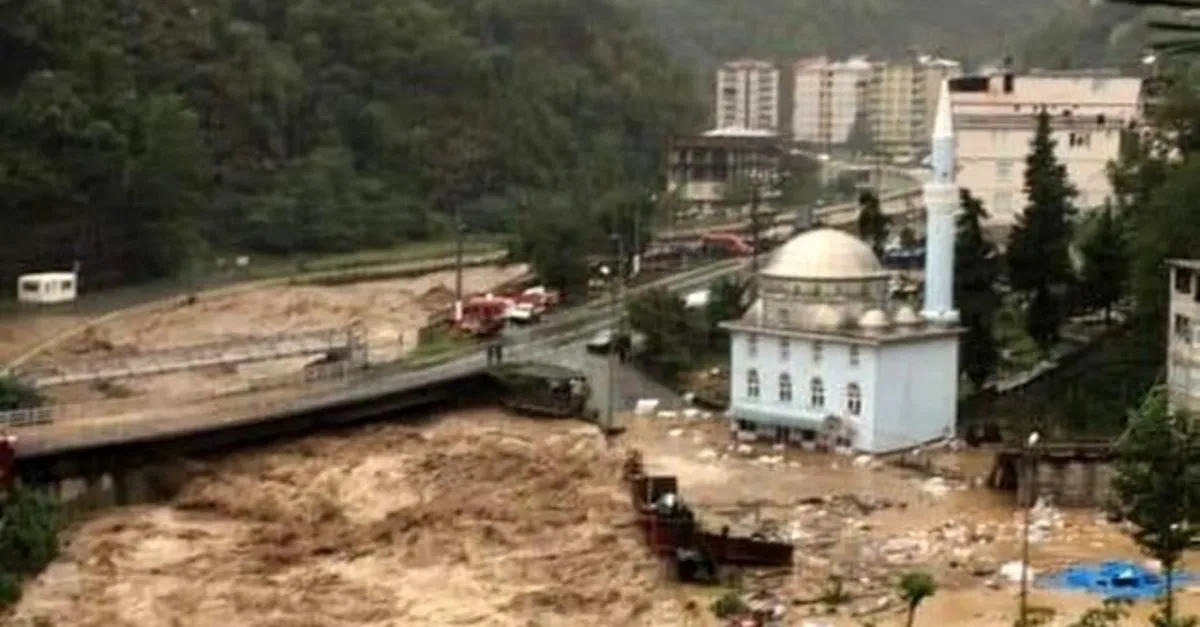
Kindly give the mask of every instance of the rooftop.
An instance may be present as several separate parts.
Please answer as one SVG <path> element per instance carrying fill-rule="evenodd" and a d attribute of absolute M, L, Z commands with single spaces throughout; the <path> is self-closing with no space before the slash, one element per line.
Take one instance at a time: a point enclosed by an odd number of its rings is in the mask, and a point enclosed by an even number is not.
<path fill-rule="evenodd" d="M 805 279 L 828 280 L 874 278 L 887 275 L 872 249 L 863 241 L 841 230 L 826 228 L 820 228 L 803 233 L 786 243 L 774 254 L 771 262 L 762 272 L 766 276 L 788 279 Z"/>

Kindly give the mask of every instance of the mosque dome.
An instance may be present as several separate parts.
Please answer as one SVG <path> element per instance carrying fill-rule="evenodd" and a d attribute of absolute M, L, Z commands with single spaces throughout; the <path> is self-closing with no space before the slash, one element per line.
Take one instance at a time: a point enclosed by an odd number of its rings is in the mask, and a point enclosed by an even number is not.
<path fill-rule="evenodd" d="M 785 279 L 861 279 L 887 275 L 870 247 L 861 240 L 843 231 L 827 228 L 821 228 L 804 233 L 792 239 L 779 249 L 763 273 L 768 276 Z"/>
<path fill-rule="evenodd" d="M 920 317 L 911 306 L 905 305 L 901 305 L 897 310 L 893 318 L 896 325 L 913 325 L 918 324 L 922 321 Z"/>
<path fill-rule="evenodd" d="M 889 322 L 885 313 L 879 309 L 870 309 L 858 319 L 858 326 L 865 329 L 878 329 L 887 327 Z"/>

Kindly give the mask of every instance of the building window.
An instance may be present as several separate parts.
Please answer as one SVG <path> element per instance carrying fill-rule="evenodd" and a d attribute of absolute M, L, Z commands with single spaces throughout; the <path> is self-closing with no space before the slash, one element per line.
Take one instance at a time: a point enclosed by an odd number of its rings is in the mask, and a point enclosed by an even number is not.
<path fill-rule="evenodd" d="M 1002 191 L 995 194 L 993 203 L 993 207 L 996 212 L 1004 214 L 1011 213 L 1013 212 L 1013 196 L 1011 192 L 1007 191 Z"/>
<path fill-rule="evenodd" d="M 782 338 L 780 341 L 780 355 L 782 360 L 786 360 L 790 359 L 790 340 L 787 338 Z"/>
<path fill-rule="evenodd" d="M 813 378 L 810 383 L 810 405 L 815 408 L 820 408 L 824 407 L 825 401 L 825 392 L 823 383 L 820 378 Z"/>
<path fill-rule="evenodd" d="M 751 334 L 747 336 L 747 352 L 750 357 L 753 357 L 757 356 L 758 342 L 758 338 L 756 334 Z"/>
<path fill-rule="evenodd" d="M 790 324 L 790 312 L 788 308 L 779 308 L 778 313 L 779 323 L 785 326 Z"/>
<path fill-rule="evenodd" d="M 760 395 L 760 382 L 758 372 L 754 369 L 750 369 L 747 373 L 746 383 L 747 387 L 747 396 L 752 399 L 757 399 Z"/>
<path fill-rule="evenodd" d="M 1178 293 L 1185 294 L 1191 293 L 1192 289 L 1192 282 L 1193 273 L 1189 270 L 1180 268 L 1175 271 L 1174 285 L 1175 289 Z"/>
<path fill-rule="evenodd" d="M 860 362 L 860 350 L 858 346 L 851 346 L 849 349 L 849 359 L 850 365 L 854 366 L 858 366 Z"/>
<path fill-rule="evenodd" d="M 856 416 L 861 415 L 862 405 L 862 396 L 860 387 L 855 383 L 850 383 L 847 387 L 847 409 L 850 414 Z"/>
<path fill-rule="evenodd" d="M 812 346 L 812 355 L 814 363 L 819 363 L 822 361 L 823 353 L 823 343 L 819 341 L 815 341 Z"/>
<path fill-rule="evenodd" d="M 1006 182 L 1011 179 L 1013 162 L 1010 160 L 1000 160 L 996 162 L 996 177 L 999 181 Z"/>
<path fill-rule="evenodd" d="M 1185 341 L 1189 341 L 1191 336 L 1190 320 L 1186 316 L 1180 315 L 1176 315 L 1174 318 L 1174 331 L 1176 338 Z"/>
<path fill-rule="evenodd" d="M 790 375 L 785 373 L 779 375 L 779 399 L 781 402 L 790 403 L 793 397 L 793 390 L 792 381 Z"/>

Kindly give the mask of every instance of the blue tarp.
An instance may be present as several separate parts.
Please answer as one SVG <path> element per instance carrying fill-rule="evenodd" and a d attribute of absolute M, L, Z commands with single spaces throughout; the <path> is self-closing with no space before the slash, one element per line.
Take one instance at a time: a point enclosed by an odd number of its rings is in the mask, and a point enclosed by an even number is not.
<path fill-rule="evenodd" d="M 1152 599 L 1163 595 L 1166 581 L 1160 575 L 1132 562 L 1122 561 L 1109 561 L 1098 564 L 1073 566 L 1057 573 L 1038 578 L 1036 585 L 1043 588 L 1084 592 L 1095 594 L 1108 598 L 1124 598 L 1132 600 Z M 1174 580 L 1177 586 L 1200 582 L 1196 575 L 1182 572 L 1175 574 Z"/>

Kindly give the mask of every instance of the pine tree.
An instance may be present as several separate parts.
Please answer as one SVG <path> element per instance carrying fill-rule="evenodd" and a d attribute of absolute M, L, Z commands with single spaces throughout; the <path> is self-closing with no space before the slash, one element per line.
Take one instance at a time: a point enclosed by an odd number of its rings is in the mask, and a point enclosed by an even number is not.
<path fill-rule="evenodd" d="M 963 188 L 960 192 L 961 210 L 956 220 L 957 229 L 955 242 L 954 297 L 960 312 L 960 319 L 966 330 L 961 339 L 960 369 L 977 388 L 983 385 L 994 371 L 999 359 L 999 353 L 994 332 L 994 321 L 1000 305 L 997 283 L 1000 276 L 1000 262 L 994 245 L 984 237 L 982 223 L 988 215 L 979 199 Z"/>
<path fill-rule="evenodd" d="M 1145 553 L 1159 561 L 1163 569 L 1166 586 L 1161 615 L 1154 624 L 1178 625 L 1174 603 L 1174 575 L 1184 552 L 1200 548 L 1200 526 L 1194 522 L 1200 519 L 1200 430 L 1188 416 L 1171 412 L 1165 392 L 1160 388 L 1150 393 L 1132 416 L 1129 428 L 1117 444 L 1117 473 L 1112 485 L 1127 518 L 1134 528 L 1132 537 Z"/>
<path fill-rule="evenodd" d="M 1048 352 L 1060 339 L 1060 329 L 1066 315 L 1065 292 L 1073 277 L 1069 253 L 1075 208 L 1072 202 L 1078 192 L 1068 179 L 1066 169 L 1056 158 L 1049 113 L 1043 109 L 1038 115 L 1035 134 L 1026 163 L 1024 190 L 1029 200 L 1010 235 L 1008 250 L 1008 268 L 1011 287 L 1027 297 L 1026 328 L 1030 336 L 1043 352 Z"/>
<path fill-rule="evenodd" d="M 859 196 L 858 203 L 860 208 L 857 223 L 858 231 L 861 238 L 871 245 L 877 255 L 882 255 L 888 234 L 889 226 L 889 219 L 883 212 L 878 196 L 872 190 L 863 190 Z"/>
<path fill-rule="evenodd" d="M 1081 246 L 1083 265 L 1080 288 L 1084 305 L 1092 309 L 1104 310 L 1106 324 L 1110 322 L 1112 306 L 1125 295 L 1128 275 L 1128 252 L 1121 221 L 1116 217 L 1110 204 L 1106 204 Z"/>

